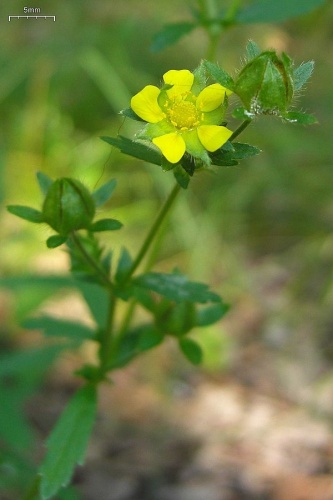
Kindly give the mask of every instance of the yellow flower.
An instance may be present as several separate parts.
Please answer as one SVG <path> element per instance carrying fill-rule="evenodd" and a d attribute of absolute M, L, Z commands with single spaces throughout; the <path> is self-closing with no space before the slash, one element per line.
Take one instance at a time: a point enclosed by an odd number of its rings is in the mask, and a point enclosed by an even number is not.
<path fill-rule="evenodd" d="M 131 99 L 131 108 L 139 117 L 148 123 L 140 138 L 150 140 L 155 144 L 170 163 L 178 163 L 186 152 L 208 164 L 210 160 L 207 152 L 214 152 L 226 143 L 233 132 L 221 125 L 225 110 L 225 97 L 232 92 L 217 83 L 205 87 L 200 83 L 200 79 L 188 70 L 170 70 L 162 76 L 165 84 L 162 89 L 152 85 L 146 86 Z"/>

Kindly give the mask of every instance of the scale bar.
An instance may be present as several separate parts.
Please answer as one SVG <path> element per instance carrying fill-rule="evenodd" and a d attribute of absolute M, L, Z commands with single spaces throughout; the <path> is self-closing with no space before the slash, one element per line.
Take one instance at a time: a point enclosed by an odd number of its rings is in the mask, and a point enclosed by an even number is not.
<path fill-rule="evenodd" d="M 43 19 L 51 18 L 55 21 L 54 22 L 56 21 L 56 16 L 40 16 L 42 15 L 34 16 L 26 16 L 19 15 L 15 16 L 8 16 L 8 21 L 10 22 L 12 18 L 18 18 L 16 19 L 24 18 L 28 19 L 29 18 L 36 18 L 34 19 L 41 18 L 45 18 Z"/>

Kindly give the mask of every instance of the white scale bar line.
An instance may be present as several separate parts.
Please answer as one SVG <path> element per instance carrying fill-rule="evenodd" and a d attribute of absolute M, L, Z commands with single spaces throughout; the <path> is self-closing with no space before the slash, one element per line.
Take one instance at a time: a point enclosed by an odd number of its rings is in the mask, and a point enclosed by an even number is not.
<path fill-rule="evenodd" d="M 8 20 L 10 23 L 12 17 L 13 18 L 18 18 L 16 19 L 24 18 L 28 19 L 29 18 L 36 18 L 34 19 L 41 18 L 45 18 L 43 19 L 51 18 L 55 21 L 54 22 L 56 21 L 56 16 L 23 16 L 20 15 L 16 16 L 8 16 Z"/>

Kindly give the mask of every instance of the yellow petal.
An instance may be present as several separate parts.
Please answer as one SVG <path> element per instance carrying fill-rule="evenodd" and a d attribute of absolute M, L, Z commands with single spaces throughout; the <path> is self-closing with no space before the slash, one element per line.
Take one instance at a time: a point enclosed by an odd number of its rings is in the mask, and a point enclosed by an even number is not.
<path fill-rule="evenodd" d="M 147 85 L 149 86 L 144 87 L 141 91 L 132 97 L 131 102 L 131 107 L 134 112 L 141 118 L 146 121 L 150 123 L 156 123 L 162 120 L 165 116 L 165 115 L 159 106 L 157 99 L 160 92 L 159 88 L 152 85 Z"/>
<path fill-rule="evenodd" d="M 197 109 L 203 112 L 209 112 L 214 110 L 218 108 L 223 102 L 227 93 L 228 96 L 231 92 L 220 84 L 216 83 L 208 86 L 201 91 L 197 98 L 196 103 Z"/>
<path fill-rule="evenodd" d="M 160 149 L 162 153 L 169 162 L 173 163 L 177 163 L 181 159 L 185 152 L 186 147 L 184 139 L 177 133 L 173 132 L 153 139 L 152 142 Z"/>
<path fill-rule="evenodd" d="M 173 85 L 173 87 L 167 91 L 168 96 L 170 97 L 188 92 L 191 88 L 193 84 L 194 79 L 194 75 L 188 70 L 170 70 L 163 75 L 164 82 L 169 85 Z"/>
<path fill-rule="evenodd" d="M 200 141 L 207 151 L 213 152 L 220 148 L 224 144 L 225 144 L 232 134 L 232 131 L 223 126 L 211 125 L 202 125 L 197 128 L 198 137 Z"/>

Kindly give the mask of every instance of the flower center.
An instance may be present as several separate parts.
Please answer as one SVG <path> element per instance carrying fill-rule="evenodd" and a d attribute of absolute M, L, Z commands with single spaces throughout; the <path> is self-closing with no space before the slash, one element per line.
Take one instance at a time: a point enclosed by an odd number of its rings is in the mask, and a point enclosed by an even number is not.
<path fill-rule="evenodd" d="M 181 130 L 186 130 L 195 127 L 199 124 L 199 115 L 195 105 L 193 102 L 186 100 L 178 100 L 171 103 L 170 107 L 166 111 L 167 115 L 171 123 L 176 127 Z"/>

